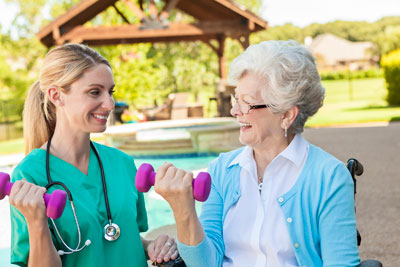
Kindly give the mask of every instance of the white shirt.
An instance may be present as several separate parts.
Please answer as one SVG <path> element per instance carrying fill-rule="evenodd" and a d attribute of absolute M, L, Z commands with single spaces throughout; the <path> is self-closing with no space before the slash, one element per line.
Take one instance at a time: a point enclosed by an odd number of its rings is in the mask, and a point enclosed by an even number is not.
<path fill-rule="evenodd" d="M 293 267 L 298 265 L 290 239 L 286 224 L 291 223 L 291 219 L 285 217 L 278 203 L 279 197 L 289 191 L 296 181 L 305 163 L 309 149 L 309 143 L 298 133 L 287 148 L 274 158 L 272 162 L 268 165 L 264 173 L 261 195 L 258 188 L 257 170 L 252 147 L 246 147 L 229 165 L 239 164 L 241 168 L 240 179 L 240 186 L 241 196 L 236 204 L 229 209 L 224 222 L 223 233 L 225 248 L 224 267 L 241 266 Z"/>

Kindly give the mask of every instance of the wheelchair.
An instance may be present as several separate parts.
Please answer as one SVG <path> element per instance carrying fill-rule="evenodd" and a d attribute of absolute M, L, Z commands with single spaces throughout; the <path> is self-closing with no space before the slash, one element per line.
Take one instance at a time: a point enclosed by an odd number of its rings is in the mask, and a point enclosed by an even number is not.
<path fill-rule="evenodd" d="M 360 176 L 362 175 L 364 170 L 363 166 L 357 159 L 351 158 L 347 161 L 347 162 L 346 166 L 350 173 L 354 183 L 354 196 L 355 198 L 356 190 L 356 182 L 357 184 L 356 176 Z M 177 260 L 173 261 L 172 260 L 166 263 L 157 264 L 153 264 L 154 266 L 165 267 L 182 267 L 186 266 L 182 259 L 179 257 Z M 362 261 L 358 267 L 383 267 L 382 263 L 376 260 L 364 260 L 366 261 Z M 357 228 L 357 242 L 359 247 L 361 244 L 361 236 Z"/>
<path fill-rule="evenodd" d="M 349 171 L 353 180 L 354 184 L 354 196 L 355 198 L 356 190 L 356 185 L 357 179 L 356 181 L 356 176 L 360 176 L 362 175 L 364 170 L 363 166 L 357 159 L 351 158 L 347 161 L 347 168 Z M 360 263 L 359 267 L 383 267 L 382 263 L 376 260 L 365 260 Z M 357 242 L 359 247 L 361 244 L 361 236 L 357 228 Z"/>

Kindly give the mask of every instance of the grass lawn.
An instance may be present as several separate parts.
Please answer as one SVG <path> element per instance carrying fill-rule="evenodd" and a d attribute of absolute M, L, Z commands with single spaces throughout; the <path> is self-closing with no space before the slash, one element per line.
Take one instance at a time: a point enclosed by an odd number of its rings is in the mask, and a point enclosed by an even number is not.
<path fill-rule="evenodd" d="M 10 154 L 15 153 L 23 153 L 24 151 L 24 142 L 23 138 L 18 138 L 20 139 L 14 139 L 7 141 L 1 141 L 0 144 L 0 155 Z"/>
<path fill-rule="evenodd" d="M 328 81 L 322 81 L 326 91 L 326 96 L 323 107 L 319 111 L 314 117 L 310 118 L 306 125 L 308 127 L 330 126 L 356 123 L 371 122 L 400 120 L 400 106 L 396 107 L 388 107 L 385 98 L 387 91 L 385 87 L 385 82 L 383 78 L 374 78 L 370 79 L 352 80 L 350 85 L 348 80 Z M 24 143 L 22 138 L 13 140 L 0 142 L 0 155 L 15 153 L 24 153 Z M 348 89 L 352 87 L 352 92 Z M 99 142 L 100 140 L 94 140 Z"/>
<path fill-rule="evenodd" d="M 385 99 L 387 92 L 385 86 L 385 82 L 383 78 L 375 78 L 371 79 L 353 80 L 350 82 L 346 80 L 332 81 L 322 81 L 326 91 L 326 96 L 323 107 L 319 111 L 314 117 L 310 118 L 306 125 L 307 127 L 324 126 L 368 122 L 387 121 L 400 120 L 400 106 L 396 107 L 388 107 Z"/>

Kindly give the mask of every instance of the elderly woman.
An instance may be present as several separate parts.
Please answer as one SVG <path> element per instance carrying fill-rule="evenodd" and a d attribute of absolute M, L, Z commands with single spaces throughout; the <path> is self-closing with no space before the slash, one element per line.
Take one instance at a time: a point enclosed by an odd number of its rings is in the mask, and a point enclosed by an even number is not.
<path fill-rule="evenodd" d="M 167 163 L 160 167 L 157 173 L 155 190 L 169 202 L 176 220 L 180 254 L 188 266 L 325 266 L 356 266 L 360 263 L 357 242 L 352 179 L 344 164 L 326 152 L 306 141 L 301 134 L 307 119 L 316 113 L 323 103 L 324 93 L 316 67 L 314 58 L 306 48 L 293 41 L 266 41 L 249 47 L 245 52 L 233 61 L 230 71 L 230 77 L 236 86 L 231 113 L 240 123 L 240 141 L 244 147 L 221 155 L 211 163 L 209 169 L 212 179 L 210 198 L 204 203 L 200 220 L 196 214 L 192 191 L 192 175 Z"/>

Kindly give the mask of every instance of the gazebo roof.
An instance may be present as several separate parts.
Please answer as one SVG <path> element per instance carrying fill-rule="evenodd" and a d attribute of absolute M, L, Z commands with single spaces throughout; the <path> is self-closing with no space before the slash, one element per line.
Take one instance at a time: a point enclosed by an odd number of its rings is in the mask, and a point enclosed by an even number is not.
<path fill-rule="evenodd" d="M 154 25 L 162 25 L 152 23 L 148 28 L 143 22 L 148 22 L 151 20 L 142 20 L 142 24 L 131 24 L 127 18 L 119 10 L 115 4 L 118 0 L 84 0 L 66 12 L 41 29 L 37 35 L 41 42 L 48 47 L 58 44 L 62 44 L 66 42 L 76 42 L 85 43 L 89 45 L 106 45 L 126 43 L 155 42 L 192 41 L 199 40 L 207 42 L 212 39 L 216 39 L 227 36 L 238 39 L 244 35 L 248 41 L 248 37 L 251 32 L 262 30 L 268 27 L 267 22 L 251 12 L 229 0 L 162 0 L 165 4 L 163 12 L 169 13 L 174 8 L 178 9 L 197 19 L 197 22 L 189 24 L 172 22 L 159 27 Z M 86 22 L 92 19 L 112 5 L 126 22 L 125 24 L 108 26 L 93 26 L 95 27 L 81 26 Z M 143 11 L 139 9 L 134 0 L 119 0 L 126 5 L 139 17 L 144 15 Z M 161 12 L 156 16 L 159 18 L 163 15 Z M 154 4 L 154 1 L 148 0 L 147 2 Z M 138 0 L 142 4 L 144 0 Z"/>

